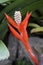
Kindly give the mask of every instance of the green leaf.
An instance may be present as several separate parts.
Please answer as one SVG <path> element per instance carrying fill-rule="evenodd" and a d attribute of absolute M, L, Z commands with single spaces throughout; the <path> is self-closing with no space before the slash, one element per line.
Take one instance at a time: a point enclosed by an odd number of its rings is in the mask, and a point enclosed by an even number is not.
<path fill-rule="evenodd" d="M 21 9 L 21 11 L 23 14 L 24 16 L 25 14 L 26 13 L 30 11 L 32 11 L 32 16 L 35 17 L 35 13 L 34 15 L 35 10 L 40 9 L 42 9 L 43 11 L 43 0 L 37 0 L 37 1 L 32 3 L 32 4 L 27 5 L 25 8 Z"/>
<path fill-rule="evenodd" d="M 7 23 L 5 22 L 2 23 L 4 24 L 0 24 L 0 38 L 1 40 L 4 39 L 5 36 L 8 31 Z"/>
<path fill-rule="evenodd" d="M 0 61 L 3 60 L 8 59 L 8 58 L 10 55 L 8 49 L 2 41 L 0 39 Z"/>
<path fill-rule="evenodd" d="M 33 23 L 29 23 L 29 25 L 28 26 L 36 28 L 41 27 L 37 24 Z"/>
<path fill-rule="evenodd" d="M 43 27 L 36 27 L 38 28 L 33 28 L 31 31 L 31 33 L 43 32 Z"/>
<path fill-rule="evenodd" d="M 7 2 L 9 0 L 0 0 L 0 3 Z"/>

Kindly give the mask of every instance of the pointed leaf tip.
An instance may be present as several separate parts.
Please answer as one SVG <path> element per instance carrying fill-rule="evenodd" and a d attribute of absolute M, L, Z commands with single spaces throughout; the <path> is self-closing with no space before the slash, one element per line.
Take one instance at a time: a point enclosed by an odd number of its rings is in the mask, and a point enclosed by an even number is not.
<path fill-rule="evenodd" d="M 6 18 L 10 17 L 8 15 L 8 14 L 5 13 Z"/>

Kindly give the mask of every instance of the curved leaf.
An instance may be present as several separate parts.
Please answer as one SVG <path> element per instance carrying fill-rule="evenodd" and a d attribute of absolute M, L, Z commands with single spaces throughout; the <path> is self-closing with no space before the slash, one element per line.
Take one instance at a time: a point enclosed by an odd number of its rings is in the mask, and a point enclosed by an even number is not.
<path fill-rule="evenodd" d="M 38 24 L 33 23 L 29 23 L 29 25 L 28 26 L 37 28 L 40 27 Z"/>
<path fill-rule="evenodd" d="M 9 0 L 0 0 L 0 3 L 7 2 Z"/>
<path fill-rule="evenodd" d="M 31 30 L 31 33 L 43 32 L 43 27 L 37 27 L 39 28 L 35 28 Z"/>
<path fill-rule="evenodd" d="M 0 61 L 3 60 L 8 59 L 8 58 L 10 55 L 8 50 L 4 43 L 0 40 Z"/>

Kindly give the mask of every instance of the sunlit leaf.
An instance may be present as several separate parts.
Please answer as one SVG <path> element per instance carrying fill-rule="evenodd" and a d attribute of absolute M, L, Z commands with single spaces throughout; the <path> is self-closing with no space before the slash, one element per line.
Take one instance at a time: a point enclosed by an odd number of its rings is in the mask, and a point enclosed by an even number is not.
<path fill-rule="evenodd" d="M 0 0 L 0 3 L 7 2 L 9 0 Z"/>
<path fill-rule="evenodd" d="M 36 27 L 38 28 L 33 28 L 31 31 L 31 33 L 43 32 L 43 27 Z"/>
<path fill-rule="evenodd" d="M 8 59 L 8 58 L 10 55 L 8 49 L 2 41 L 0 39 L 0 61 L 3 60 Z"/>
<path fill-rule="evenodd" d="M 41 27 L 37 24 L 33 23 L 29 23 L 29 25 L 27 26 L 38 28 L 36 27 Z"/>

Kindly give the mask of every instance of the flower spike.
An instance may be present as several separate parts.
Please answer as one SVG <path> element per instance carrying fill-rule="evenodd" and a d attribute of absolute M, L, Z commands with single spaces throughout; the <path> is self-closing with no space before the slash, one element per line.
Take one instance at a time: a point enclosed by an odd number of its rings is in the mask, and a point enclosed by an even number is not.
<path fill-rule="evenodd" d="M 10 24 L 8 24 L 8 26 L 13 35 L 15 36 L 19 39 L 24 43 L 24 46 L 25 46 L 26 50 L 29 52 L 32 59 L 36 65 L 38 65 L 38 60 L 35 55 L 35 56 L 31 47 L 30 44 L 28 43 L 28 34 L 27 34 L 27 31 L 26 32 L 27 24 L 28 24 L 28 20 L 30 17 L 32 13 L 32 12 L 28 13 L 27 14 L 24 20 L 18 25 L 19 24 L 13 21 L 13 19 L 8 15 L 6 13 L 5 15 L 8 20 Z M 20 33 L 20 34 L 13 27 L 16 27 Z M 10 24 L 12 24 L 10 25 Z M 11 25 L 13 25 L 11 26 Z M 12 27 L 12 26 L 14 26 Z M 17 19 L 16 19 L 17 20 Z"/>

